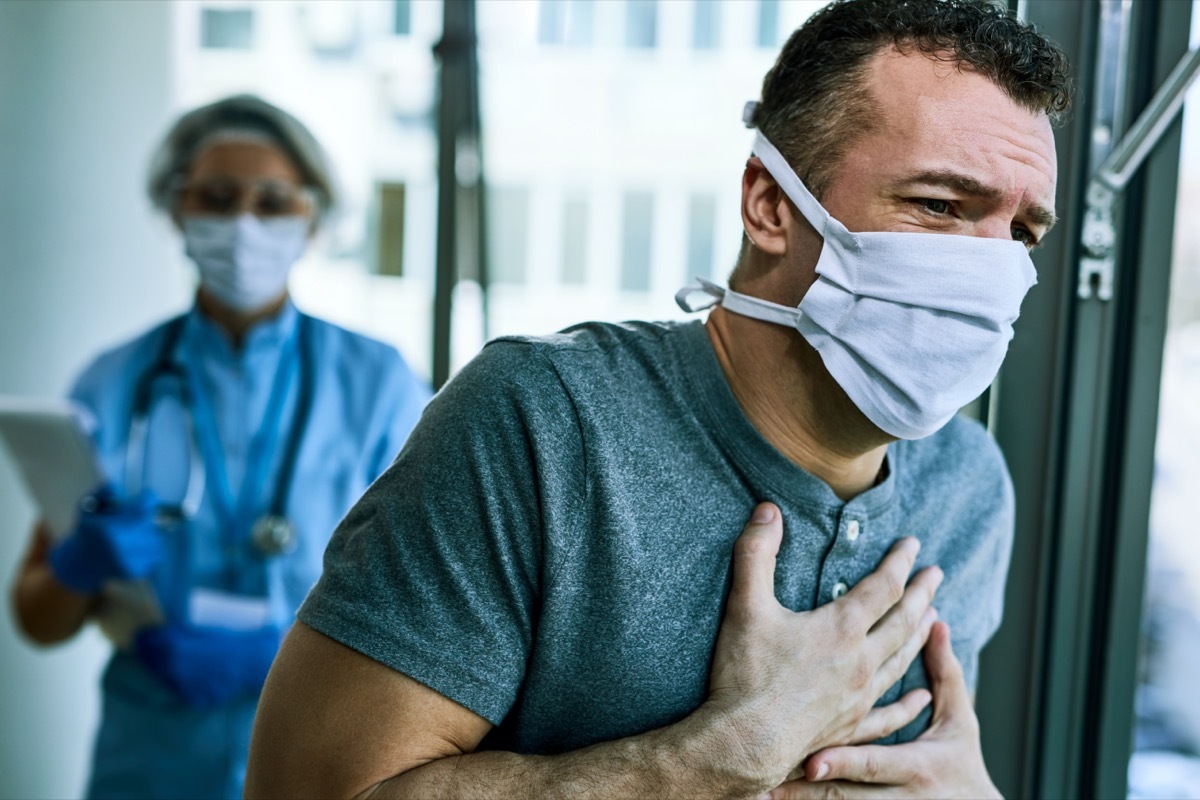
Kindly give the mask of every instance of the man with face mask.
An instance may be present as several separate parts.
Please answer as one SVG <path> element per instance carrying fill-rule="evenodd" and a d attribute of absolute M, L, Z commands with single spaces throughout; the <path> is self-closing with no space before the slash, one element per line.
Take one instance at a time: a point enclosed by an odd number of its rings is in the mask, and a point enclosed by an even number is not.
<path fill-rule="evenodd" d="M 1028 252 L 1052 225 L 1056 167 L 1051 122 L 1068 104 L 1068 76 L 1062 51 L 1030 28 L 983 0 L 838 0 L 793 33 L 744 119 L 758 130 L 742 182 L 743 245 L 728 291 L 709 285 L 680 293 L 683 304 L 701 290 L 720 302 L 704 324 L 586 324 L 546 338 L 510 338 L 493 343 L 436 398 L 395 464 L 350 513 L 331 542 L 322 579 L 302 608 L 267 682 L 251 752 L 247 795 L 645 797 L 996 796 L 982 759 L 971 699 L 979 651 L 998 626 L 1013 523 L 1013 492 L 1000 454 L 981 426 L 953 414 L 994 379 L 1022 299 L 1035 280 Z"/>
<path fill-rule="evenodd" d="M 116 588 L 139 580 L 153 598 L 137 631 L 109 632 L 117 647 L 104 675 L 102 710 L 88 797 L 240 797 L 252 722 L 261 685 L 295 610 L 318 577 L 325 545 L 337 521 L 398 452 L 430 394 L 427 385 L 413 375 L 394 348 L 301 313 L 288 298 L 287 278 L 334 199 L 329 164 L 314 137 L 293 117 L 256 97 L 237 96 L 194 110 L 175 123 L 154 159 L 149 186 L 151 200 L 174 221 L 200 276 L 194 308 L 102 356 L 85 369 L 70 395 L 93 419 L 96 453 L 108 480 L 85 505 L 75 530 L 55 544 L 40 525 L 14 588 L 17 621 L 32 640 L 46 644 L 72 637 L 90 617 L 135 614 Z"/>

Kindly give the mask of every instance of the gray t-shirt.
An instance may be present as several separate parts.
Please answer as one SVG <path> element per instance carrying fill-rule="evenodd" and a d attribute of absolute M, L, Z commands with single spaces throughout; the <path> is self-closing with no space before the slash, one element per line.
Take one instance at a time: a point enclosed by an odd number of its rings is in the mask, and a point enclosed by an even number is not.
<path fill-rule="evenodd" d="M 934 436 L 889 447 L 887 479 L 846 504 L 826 484 L 797 467 L 758 434 L 734 399 L 701 323 L 585 324 L 549 337 L 500 339 L 492 343 L 434 398 L 396 461 L 346 516 L 327 549 L 323 576 L 297 615 L 310 627 L 427 685 L 497 724 L 482 746 L 525 753 L 557 753 L 653 729 L 683 718 L 704 701 L 711 658 L 729 585 L 731 549 L 757 501 L 774 501 L 784 513 L 784 536 L 776 571 L 776 596 L 789 609 L 806 610 L 830 601 L 839 582 L 851 586 L 875 568 L 897 537 L 915 534 L 923 543 L 917 566 L 939 564 L 947 575 L 935 601 L 973 686 L 978 652 L 999 624 L 1013 525 L 1012 487 L 998 448 L 978 424 L 958 417 Z M 883 703 L 927 682 L 920 657 L 903 680 L 884 695 Z M 912 740 L 928 723 L 928 713 L 888 741 Z"/>

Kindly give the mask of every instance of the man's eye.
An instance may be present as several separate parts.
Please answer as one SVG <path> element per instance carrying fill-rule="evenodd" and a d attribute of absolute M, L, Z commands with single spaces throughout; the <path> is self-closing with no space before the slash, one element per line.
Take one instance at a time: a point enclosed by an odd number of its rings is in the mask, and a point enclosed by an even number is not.
<path fill-rule="evenodd" d="M 951 205 L 949 201 L 939 199 L 927 198 L 921 198 L 916 201 L 922 208 L 931 213 L 937 215 L 943 215 L 949 213 L 951 209 Z"/>
<path fill-rule="evenodd" d="M 1030 232 L 1022 228 L 1012 228 L 1012 239 L 1021 243 L 1031 250 L 1039 246 L 1041 242 Z"/>

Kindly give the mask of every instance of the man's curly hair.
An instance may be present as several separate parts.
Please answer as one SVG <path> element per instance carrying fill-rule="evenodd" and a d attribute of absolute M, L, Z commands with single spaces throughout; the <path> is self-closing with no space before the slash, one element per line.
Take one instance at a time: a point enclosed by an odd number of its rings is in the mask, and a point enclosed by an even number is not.
<path fill-rule="evenodd" d="M 917 52 L 967 66 L 988 78 L 1024 109 L 1047 114 L 1053 124 L 1061 121 L 1069 108 L 1072 88 L 1067 58 L 1056 44 L 1007 11 L 986 0 L 835 0 L 812 17 L 790 37 L 764 81 L 753 123 L 786 157 L 812 192 L 820 199 L 847 146 L 873 129 L 875 118 L 865 79 L 873 55 L 893 45 L 903 52 Z"/>

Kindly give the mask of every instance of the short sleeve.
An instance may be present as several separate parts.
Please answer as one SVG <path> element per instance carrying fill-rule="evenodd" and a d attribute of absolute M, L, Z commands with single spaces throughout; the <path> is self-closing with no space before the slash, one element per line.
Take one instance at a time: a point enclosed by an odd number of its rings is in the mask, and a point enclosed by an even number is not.
<path fill-rule="evenodd" d="M 579 425 L 568 396 L 551 363 L 534 345 L 502 340 L 491 344 L 431 401 L 398 458 L 345 517 L 326 550 L 323 575 L 297 615 L 308 626 L 412 678 L 498 724 L 514 704 L 532 647 L 541 594 L 544 530 L 567 523 L 543 517 L 547 508 L 579 508 L 583 484 Z"/>

